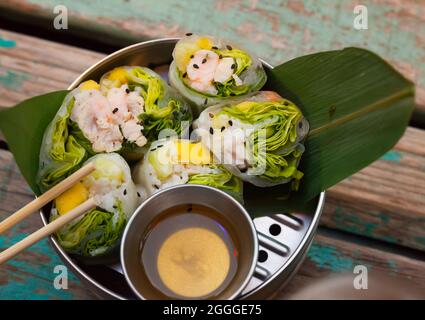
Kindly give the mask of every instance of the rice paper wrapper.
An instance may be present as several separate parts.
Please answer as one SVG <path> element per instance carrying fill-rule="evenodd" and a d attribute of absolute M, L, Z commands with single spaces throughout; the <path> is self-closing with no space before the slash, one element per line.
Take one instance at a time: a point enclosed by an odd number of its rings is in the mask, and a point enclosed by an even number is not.
<path fill-rule="evenodd" d="M 283 98 L 275 92 L 263 91 L 252 96 L 209 107 L 202 112 L 199 117 L 193 124 L 195 139 L 199 139 L 213 152 L 216 162 L 222 164 L 237 177 L 258 187 L 269 187 L 292 182 L 294 190 L 298 188 L 299 181 L 302 177 L 302 173 L 297 170 L 301 157 L 305 150 L 303 142 L 309 132 L 309 124 L 300 111 L 292 102 Z M 254 110 L 249 106 L 256 102 L 274 102 L 280 106 L 280 110 L 276 110 L 269 104 L 268 110 L 256 109 L 254 115 L 244 118 L 244 109 Z M 242 109 L 240 118 L 222 111 L 239 104 Z M 258 117 L 259 121 L 252 121 Z"/>
<path fill-rule="evenodd" d="M 193 110 L 195 116 L 199 115 L 206 107 L 234 99 L 236 97 L 243 97 L 259 90 L 265 83 L 267 78 L 261 62 L 257 57 L 236 45 L 220 39 L 209 36 L 204 36 L 192 35 L 179 40 L 173 52 L 173 61 L 170 66 L 169 73 L 169 80 L 172 86 L 178 90 L 184 97 L 191 101 Z M 214 85 L 216 89 L 212 89 L 204 91 L 196 90 L 188 84 L 187 67 L 193 55 L 200 50 L 208 50 L 213 51 L 215 55 L 220 57 L 220 59 L 230 58 L 234 58 L 234 72 L 238 79 L 230 77 L 226 81 L 220 82 L 214 81 Z M 200 85 L 200 81 L 194 80 L 193 82 L 196 89 Z M 201 60 L 200 68 L 204 67 Z M 208 76 L 211 77 L 211 72 Z"/>

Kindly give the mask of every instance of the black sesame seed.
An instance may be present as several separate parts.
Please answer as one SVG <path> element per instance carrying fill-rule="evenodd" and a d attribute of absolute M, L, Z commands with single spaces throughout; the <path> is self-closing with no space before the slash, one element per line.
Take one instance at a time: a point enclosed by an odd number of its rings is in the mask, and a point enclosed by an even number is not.
<path fill-rule="evenodd" d="M 160 188 L 156 185 L 153 186 L 157 189 L 158 189 Z"/>
<path fill-rule="evenodd" d="M 240 169 L 240 172 L 243 173 L 247 172 L 247 168 L 244 168 Z"/>
<path fill-rule="evenodd" d="M 283 104 L 286 106 L 290 105 L 289 104 L 286 100 Z"/>
<path fill-rule="evenodd" d="M 214 130 L 211 126 L 209 130 L 210 134 L 214 134 Z"/>
<path fill-rule="evenodd" d="M 187 210 L 187 212 L 192 212 L 192 206 L 190 205 Z"/>
<path fill-rule="evenodd" d="M 209 115 L 210 118 L 214 118 L 214 114 L 210 112 Z"/>
<path fill-rule="evenodd" d="M 302 128 L 303 125 L 302 122 L 299 122 L 298 125 L 299 128 Z"/>
<path fill-rule="evenodd" d="M 193 33 L 187 33 L 184 35 L 189 36 L 193 35 Z"/>
<path fill-rule="evenodd" d="M 125 188 L 123 192 L 124 196 L 127 194 L 127 190 Z"/>
<path fill-rule="evenodd" d="M 117 206 L 115 205 L 112 206 L 114 207 L 112 208 L 117 209 Z"/>
<path fill-rule="evenodd" d="M 224 58 L 223 57 L 220 53 L 219 58 L 220 59 Z"/>
<path fill-rule="evenodd" d="M 163 145 L 158 145 L 157 148 L 159 148 L 163 147 Z"/>
<path fill-rule="evenodd" d="M 195 57 L 194 56 L 193 53 L 190 57 L 191 59 Z"/>
<path fill-rule="evenodd" d="M 212 46 L 213 51 L 214 50 L 218 50 L 218 47 L 216 46 Z"/>
<path fill-rule="evenodd" d="M 226 47 L 228 50 L 232 50 L 232 47 L 230 45 L 226 45 Z"/>
<path fill-rule="evenodd" d="M 182 75 L 184 79 L 187 75 L 187 72 L 184 72 L 186 73 L 182 73 L 184 74 Z"/>
<path fill-rule="evenodd" d="M 206 99 L 205 97 L 204 104 L 205 105 L 207 105 L 208 101 L 207 97 Z"/>
<path fill-rule="evenodd" d="M 155 151 L 157 149 L 155 148 L 154 148 L 149 151 Z"/>
<path fill-rule="evenodd" d="M 205 57 L 202 61 L 202 65 L 203 64 L 207 62 L 207 59 Z"/>
<path fill-rule="evenodd" d="M 197 64 L 193 64 L 193 66 L 195 69 L 199 69 L 199 66 Z"/>
<path fill-rule="evenodd" d="M 232 120 L 229 120 L 228 123 L 231 127 L 233 124 Z"/>
<path fill-rule="evenodd" d="M 114 108 L 112 112 L 114 115 L 117 111 L 118 112 L 119 109 L 118 108 Z"/>
<path fill-rule="evenodd" d="M 236 64 L 232 64 L 231 67 L 231 69 L 235 69 L 236 68 Z"/>
<path fill-rule="evenodd" d="M 231 92 L 233 93 L 230 93 L 230 96 L 235 96 L 235 93 Z"/>
<path fill-rule="evenodd" d="M 221 126 L 221 131 L 222 133 L 225 129 L 224 125 L 222 128 Z"/>
<path fill-rule="evenodd" d="M 130 91 L 127 87 L 125 90 L 128 95 L 130 92 Z"/>
<path fill-rule="evenodd" d="M 137 195 L 140 199 L 141 196 L 139 192 L 137 192 Z"/>

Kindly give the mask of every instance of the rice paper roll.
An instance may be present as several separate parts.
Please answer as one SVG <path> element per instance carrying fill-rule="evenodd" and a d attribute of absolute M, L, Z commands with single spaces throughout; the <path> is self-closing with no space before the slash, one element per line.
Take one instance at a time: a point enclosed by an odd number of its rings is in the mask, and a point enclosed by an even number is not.
<path fill-rule="evenodd" d="M 193 125 L 195 134 L 214 155 L 217 162 L 222 164 L 231 172 L 243 180 L 259 187 L 267 187 L 292 182 L 292 188 L 297 190 L 299 182 L 303 175 L 298 169 L 298 165 L 305 149 L 303 143 L 309 129 L 309 124 L 298 107 L 290 101 L 281 97 L 277 93 L 269 91 L 263 91 L 249 98 L 209 107 L 203 111 Z"/>
<path fill-rule="evenodd" d="M 228 193 L 240 202 L 243 202 L 243 190 L 241 181 L 222 166 L 214 163 L 212 153 L 201 143 L 183 139 L 165 139 L 154 142 L 145 157 L 136 166 L 133 171 L 133 177 L 139 192 L 146 197 L 150 196 L 160 190 L 177 185 L 184 184 L 197 184 L 206 185 L 217 188 Z"/>
<path fill-rule="evenodd" d="M 173 61 L 170 67 L 169 74 L 169 78 L 171 85 L 177 89 L 181 94 L 193 103 L 196 115 L 209 106 L 217 104 L 236 97 L 242 97 L 259 90 L 266 83 L 266 74 L 259 59 L 253 55 L 233 44 L 208 36 L 189 35 L 178 41 L 173 52 Z"/>
<path fill-rule="evenodd" d="M 97 154 L 85 162 L 91 162 L 95 164 L 96 170 L 82 180 L 55 200 L 50 219 L 52 221 L 76 207 L 89 198 L 93 198 L 97 204 L 96 208 L 89 211 L 81 217 L 76 219 L 59 230 L 56 234 L 57 239 L 62 248 L 70 253 L 86 257 L 96 257 L 106 255 L 117 246 L 127 221 L 135 210 L 140 200 L 137 193 L 135 185 L 132 180 L 129 166 L 119 154 L 112 153 L 108 154 Z"/>
<path fill-rule="evenodd" d="M 39 157 L 39 167 L 37 180 L 41 190 L 45 191 L 60 181 L 80 167 L 82 162 L 94 154 L 101 153 L 117 152 L 121 154 L 128 160 L 139 160 L 143 155 L 144 149 L 148 147 L 151 142 L 157 140 L 160 134 L 179 135 L 189 128 L 192 117 L 189 106 L 177 92 L 166 84 L 162 78 L 150 69 L 141 67 L 119 67 L 105 74 L 98 83 L 92 80 L 86 81 L 67 95 L 57 113 L 45 131 Z"/>

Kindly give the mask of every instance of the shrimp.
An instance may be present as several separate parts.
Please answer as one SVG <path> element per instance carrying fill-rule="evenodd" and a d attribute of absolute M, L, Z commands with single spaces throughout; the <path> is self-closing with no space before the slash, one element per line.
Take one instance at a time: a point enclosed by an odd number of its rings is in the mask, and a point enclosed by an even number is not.
<path fill-rule="evenodd" d="M 71 114 L 71 120 L 77 123 L 87 139 L 92 143 L 92 147 L 95 152 L 111 152 L 120 150 L 123 138 L 118 126 L 116 124 L 107 99 L 97 90 L 90 90 L 89 92 L 85 91 L 75 96 L 75 102 Z"/>
<path fill-rule="evenodd" d="M 191 58 L 187 67 L 188 84 L 195 90 L 211 94 L 217 94 L 217 90 L 213 83 L 215 82 L 224 83 L 234 75 L 234 59 L 230 57 L 220 58 L 215 52 L 208 50 L 198 50 Z"/>

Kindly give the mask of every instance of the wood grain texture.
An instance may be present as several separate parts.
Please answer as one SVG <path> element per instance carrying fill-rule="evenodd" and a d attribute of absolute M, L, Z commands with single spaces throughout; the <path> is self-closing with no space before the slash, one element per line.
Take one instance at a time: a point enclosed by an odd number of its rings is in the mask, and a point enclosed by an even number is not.
<path fill-rule="evenodd" d="M 338 184 L 328 190 L 325 208 L 320 224 L 333 228 L 389 242 L 395 243 L 425 251 L 425 131 L 413 128 L 408 128 L 404 135 L 394 148 L 377 161 L 371 165 Z"/>
<path fill-rule="evenodd" d="M 356 30 L 353 26 L 354 16 L 353 9 L 360 2 L 353 0 L 334 1 L 324 0 L 284 0 L 280 1 L 268 0 L 242 0 L 232 1 L 220 0 L 190 1 L 164 0 L 159 2 L 146 0 L 140 1 L 109 0 L 105 1 L 47 0 L 5 0 L 0 3 L 0 12 L 9 19 L 27 20 L 37 18 L 43 27 L 53 32 L 68 32 L 114 44 L 125 45 L 146 39 L 173 36 L 181 36 L 188 32 L 206 33 L 222 37 L 241 44 L 273 64 L 278 64 L 304 54 L 352 46 L 367 48 L 377 53 L 387 60 L 417 85 L 417 102 L 419 106 L 416 113 L 418 119 L 425 119 L 425 20 L 425 5 L 423 1 L 407 0 L 365 0 L 360 3 L 368 8 L 368 30 Z M 69 30 L 61 31 L 53 30 L 53 8 L 58 5 L 66 5 L 69 15 Z"/>
<path fill-rule="evenodd" d="M 54 271 L 55 266 L 64 264 L 51 247 L 46 238 L 28 249 L 6 264 L 0 266 L 0 299 L 88 299 L 96 297 L 85 289 L 75 275 L 69 272 L 68 290 L 58 290 L 54 288 L 53 281 L 57 275 Z M 33 199 L 33 195 L 26 183 L 19 172 L 11 153 L 0 150 L 0 219 L 2 220 Z M 42 226 L 42 224 L 37 212 L 12 229 L 0 236 L 0 251 L 21 240 Z"/>
<path fill-rule="evenodd" d="M 425 275 L 423 271 L 425 268 L 425 261 L 413 259 L 350 242 L 318 234 L 315 238 L 314 242 L 307 254 L 307 257 L 298 272 L 289 284 L 275 295 L 274 298 L 279 299 L 285 299 L 290 298 L 304 289 L 310 286 L 315 282 L 326 279 L 328 281 L 336 276 L 344 274 L 348 277 L 348 287 L 346 291 L 346 295 L 339 298 L 348 298 L 353 295 L 358 294 L 352 285 L 354 278 L 357 274 L 353 274 L 354 267 L 358 265 L 366 266 L 369 277 L 382 276 L 388 277 L 389 282 L 397 280 L 415 288 L 419 293 L 421 298 L 425 298 Z M 379 296 L 374 298 L 383 298 L 390 293 L 385 292 L 381 292 Z M 324 296 L 333 294 L 324 292 Z M 369 290 L 375 289 L 369 286 Z"/>

